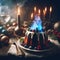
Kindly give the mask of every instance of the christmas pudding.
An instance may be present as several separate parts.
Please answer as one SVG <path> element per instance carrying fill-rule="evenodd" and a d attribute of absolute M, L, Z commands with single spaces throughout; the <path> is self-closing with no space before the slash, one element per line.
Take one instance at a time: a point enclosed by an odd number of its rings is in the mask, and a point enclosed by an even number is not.
<path fill-rule="evenodd" d="M 40 32 L 32 32 L 28 31 L 27 33 L 26 31 L 26 35 L 25 38 L 23 42 L 23 46 L 27 48 L 34 49 L 38 50 L 48 48 L 48 37 L 44 32 L 38 33 Z"/>
<path fill-rule="evenodd" d="M 36 15 L 34 20 L 33 21 L 32 25 L 30 26 L 30 30 L 29 31 L 27 30 L 25 34 L 25 37 L 23 43 L 20 44 L 23 46 L 23 47 L 35 50 L 39 50 L 43 49 L 41 50 L 49 48 L 49 45 L 48 38 L 47 34 L 43 31 L 42 22 L 39 16 L 37 15 Z"/>

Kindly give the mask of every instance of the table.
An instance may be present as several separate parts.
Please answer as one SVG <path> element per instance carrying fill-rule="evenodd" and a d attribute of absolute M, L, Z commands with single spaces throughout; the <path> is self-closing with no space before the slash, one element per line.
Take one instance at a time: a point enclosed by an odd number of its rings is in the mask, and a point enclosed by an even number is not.
<path fill-rule="evenodd" d="M 9 41 L 12 42 L 9 46 L 5 46 L 0 49 L 0 56 L 3 55 L 4 56 L 9 54 L 17 56 L 21 56 L 30 57 L 36 57 L 41 58 L 43 56 L 38 56 L 30 54 L 31 53 L 26 53 L 24 50 L 19 47 L 20 43 L 18 39 L 14 40 L 16 39 L 13 38 Z M 46 52 L 50 54 L 49 56 L 51 56 L 54 55 L 52 56 L 59 54 L 60 54 L 60 45 L 57 41 L 57 44 L 56 41 L 53 40 L 53 41 L 50 39 L 52 43 L 54 43 L 56 46 L 57 47 L 50 52 Z M 47 53 L 46 55 L 48 56 Z M 14 45 L 14 43 L 15 43 L 15 44 Z M 44 56 L 45 56 L 45 55 L 44 54 Z"/>

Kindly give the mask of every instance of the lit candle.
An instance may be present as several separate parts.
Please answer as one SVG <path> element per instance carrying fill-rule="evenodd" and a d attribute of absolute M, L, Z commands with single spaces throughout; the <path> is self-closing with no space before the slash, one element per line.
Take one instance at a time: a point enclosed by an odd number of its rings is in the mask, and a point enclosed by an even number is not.
<path fill-rule="evenodd" d="M 52 8 L 50 5 L 50 9 L 49 18 L 49 22 L 51 20 L 51 16 Z"/>
<path fill-rule="evenodd" d="M 36 13 L 37 8 L 35 6 L 34 9 L 34 13 Z"/>
<path fill-rule="evenodd" d="M 21 11 L 19 5 L 17 5 L 17 15 L 18 25 L 15 29 L 15 33 L 14 31 L 15 36 L 19 37 L 23 35 L 23 29 L 21 27 L 21 23 L 20 19 Z"/>
<path fill-rule="evenodd" d="M 44 17 L 46 13 L 46 12 L 44 9 L 43 11 Z"/>
<path fill-rule="evenodd" d="M 41 10 L 39 8 L 38 13 L 39 16 L 41 14 Z"/>
<path fill-rule="evenodd" d="M 43 10 L 43 21 L 45 21 L 45 18 L 46 12 L 47 11 Z"/>
<path fill-rule="evenodd" d="M 45 7 L 45 12 L 47 12 L 47 7 Z"/>
<path fill-rule="evenodd" d="M 18 26 L 20 29 L 20 8 L 21 7 L 17 6 L 17 14 Z"/>
<path fill-rule="evenodd" d="M 45 18 L 47 11 L 47 7 L 45 7 L 45 9 L 43 11 L 43 16 L 44 22 L 46 18 Z"/>
<path fill-rule="evenodd" d="M 50 5 L 50 14 L 52 11 L 52 7 Z"/>
<path fill-rule="evenodd" d="M 33 19 L 33 13 L 31 13 L 31 19 Z"/>

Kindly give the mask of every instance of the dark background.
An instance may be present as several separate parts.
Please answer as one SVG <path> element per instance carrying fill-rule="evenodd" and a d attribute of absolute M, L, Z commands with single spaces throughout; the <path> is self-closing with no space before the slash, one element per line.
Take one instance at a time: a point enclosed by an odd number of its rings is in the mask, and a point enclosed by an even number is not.
<path fill-rule="evenodd" d="M 53 9 L 52 14 L 52 21 L 56 21 L 54 22 L 59 21 L 60 21 L 60 0 L 27 0 L 27 2 L 25 4 L 26 7 L 30 7 L 30 8 L 34 6 L 37 6 L 39 8 L 43 8 L 47 6 L 49 8 L 51 5 Z"/>
<path fill-rule="evenodd" d="M 60 0 L 27 0 L 24 5 L 24 7 L 28 7 L 31 8 L 28 10 L 30 13 L 30 9 L 31 9 L 32 9 L 35 5 L 36 6 L 39 8 L 44 8 L 46 6 L 49 8 L 51 5 L 53 9 L 52 14 L 52 20 L 55 21 L 60 21 Z M 21 2 L 21 0 L 13 0 L 13 2 L 17 3 Z"/>
<path fill-rule="evenodd" d="M 42 9 L 43 8 L 47 6 L 49 8 L 51 5 L 53 9 L 52 14 L 52 18 L 51 18 L 53 22 L 60 21 L 60 0 L 0 0 L 0 4 L 1 2 L 3 6 L 5 3 L 5 5 L 9 5 L 11 8 L 12 5 L 16 5 L 18 3 L 23 4 L 24 9 L 26 13 L 25 12 L 24 19 L 27 20 L 28 19 L 29 21 L 29 18 L 28 18 L 30 15 L 32 11 L 34 6 L 38 6 L 37 7 Z"/>

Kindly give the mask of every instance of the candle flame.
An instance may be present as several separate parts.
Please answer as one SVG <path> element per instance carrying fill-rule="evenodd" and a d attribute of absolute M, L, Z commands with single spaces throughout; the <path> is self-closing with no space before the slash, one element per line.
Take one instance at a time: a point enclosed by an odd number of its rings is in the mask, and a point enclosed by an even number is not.
<path fill-rule="evenodd" d="M 45 13 L 47 11 L 47 7 L 45 7 Z"/>
<path fill-rule="evenodd" d="M 50 7 L 50 12 L 52 12 L 52 7 Z"/>
<path fill-rule="evenodd" d="M 20 7 L 18 5 L 18 10 L 17 15 L 20 15 Z"/>
<path fill-rule="evenodd" d="M 34 7 L 34 12 L 36 12 L 36 7 Z"/>
<path fill-rule="evenodd" d="M 31 13 L 31 19 L 33 19 L 33 13 Z"/>
<path fill-rule="evenodd" d="M 40 8 L 38 11 L 39 15 L 40 15 L 41 11 Z"/>
<path fill-rule="evenodd" d="M 46 11 L 44 9 L 43 12 L 44 16 L 46 13 Z"/>

